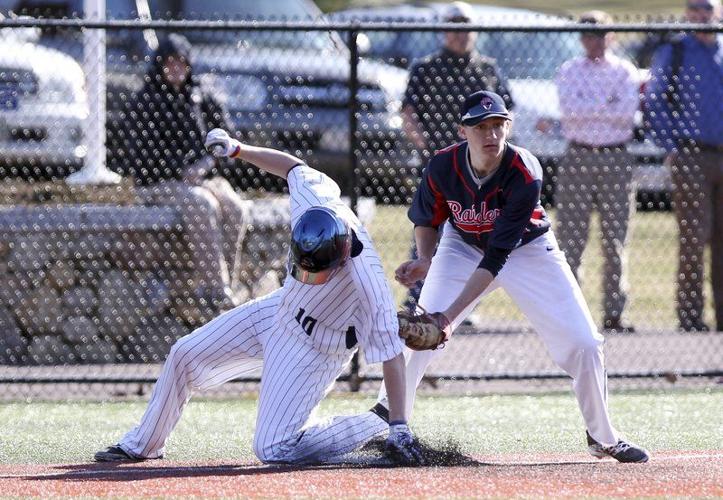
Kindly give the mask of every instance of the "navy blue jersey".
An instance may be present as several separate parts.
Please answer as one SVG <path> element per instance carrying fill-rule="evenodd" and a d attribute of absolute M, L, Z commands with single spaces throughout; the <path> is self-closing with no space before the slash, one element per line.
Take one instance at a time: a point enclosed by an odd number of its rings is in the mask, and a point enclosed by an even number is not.
<path fill-rule="evenodd" d="M 512 249 L 525 244 L 549 230 L 550 224 L 545 211 L 539 202 L 542 183 L 542 169 L 538 160 L 527 150 L 507 143 L 499 168 L 481 183 L 473 173 L 467 159 L 468 144 L 464 141 L 437 152 L 423 172 L 423 177 L 408 214 L 415 226 L 438 227 L 447 220 L 467 243 L 483 250 L 493 249 L 502 251 L 506 256 Z"/>

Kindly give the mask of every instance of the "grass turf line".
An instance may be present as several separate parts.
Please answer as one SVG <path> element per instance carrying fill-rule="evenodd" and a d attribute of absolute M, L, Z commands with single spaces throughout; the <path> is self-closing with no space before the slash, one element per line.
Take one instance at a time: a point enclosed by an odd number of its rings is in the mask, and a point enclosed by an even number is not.
<path fill-rule="evenodd" d="M 571 392 L 538 395 L 501 395 L 458 397 L 449 396 L 419 397 L 411 424 L 418 436 L 433 446 L 444 446 L 449 442 L 458 443 L 460 452 L 473 456 L 512 453 L 584 453 L 584 425 Z M 89 462 L 95 451 L 113 443 L 140 418 L 146 405 L 145 401 L 103 403 L 0 403 L 0 444 L 0 464 Z M 719 413 L 723 403 L 723 387 L 706 390 L 686 391 L 624 392 L 612 394 L 610 400 L 613 422 L 627 438 L 651 450 L 723 450 L 723 419 Z M 171 461 L 231 460 L 241 462 L 254 460 L 251 446 L 256 412 L 256 397 L 229 400 L 192 400 L 166 447 L 166 458 Z M 371 406 L 373 399 L 356 395 L 332 396 L 321 405 L 319 416 L 363 412 Z"/>

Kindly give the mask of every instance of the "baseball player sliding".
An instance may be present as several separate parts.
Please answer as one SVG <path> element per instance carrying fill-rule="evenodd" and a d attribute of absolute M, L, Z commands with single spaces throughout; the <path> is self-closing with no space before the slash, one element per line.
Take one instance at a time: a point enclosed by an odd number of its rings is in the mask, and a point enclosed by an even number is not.
<path fill-rule="evenodd" d="M 340 200 L 340 189 L 329 177 L 305 165 L 300 159 L 279 151 L 242 144 L 219 128 L 209 132 L 204 145 L 216 155 L 243 159 L 288 181 L 292 229 L 288 275 L 281 289 L 228 311 L 177 342 L 171 350 L 141 421 L 116 444 L 95 454 L 95 461 L 133 461 L 162 458 L 166 440 L 177 423 L 192 391 L 212 388 L 263 365 L 256 428 L 253 446 L 256 456 L 265 463 L 317 463 L 348 453 L 373 437 L 389 430 L 385 445 L 387 456 L 400 465 L 417 465 L 424 461 L 405 419 L 405 366 L 394 303 L 379 257 L 368 234 L 354 213 Z M 388 395 L 389 424 L 371 412 L 360 417 L 338 416 L 318 423 L 308 422 L 310 416 L 350 359 L 360 343 L 368 364 L 381 362 Z"/>
<path fill-rule="evenodd" d="M 599 458 L 610 456 L 622 462 L 646 462 L 649 456 L 645 450 L 621 439 L 611 423 L 607 403 L 607 381 L 602 350 L 603 338 L 596 329 L 582 293 L 550 228 L 546 213 L 540 203 L 542 172 L 539 162 L 529 151 L 507 142 L 511 126 L 511 117 L 501 97 L 491 92 L 479 91 L 467 97 L 460 116 L 459 134 L 467 140 L 437 152 L 424 171 L 422 180 L 409 211 L 409 217 L 414 224 L 418 258 L 401 264 L 396 271 L 396 279 L 409 288 L 424 279 L 419 305 L 430 313 L 440 313 L 453 328 L 459 325 L 483 297 L 498 288 L 504 289 L 527 317 L 543 340 L 554 361 L 572 377 L 574 390 L 587 430 L 587 442 L 590 453 Z M 430 362 L 444 350 L 413 351 L 407 362 L 407 417 L 411 412 L 416 388 Z M 380 402 L 373 411 L 383 416 L 385 405 L 383 387 Z M 437 245 L 437 233 L 443 228 L 441 239 Z"/>

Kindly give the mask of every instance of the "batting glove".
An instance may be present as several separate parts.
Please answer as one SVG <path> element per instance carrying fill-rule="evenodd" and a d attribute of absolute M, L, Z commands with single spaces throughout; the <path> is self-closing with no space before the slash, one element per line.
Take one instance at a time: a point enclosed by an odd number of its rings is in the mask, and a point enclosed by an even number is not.
<path fill-rule="evenodd" d="M 208 132 L 204 144 L 205 148 L 215 157 L 226 157 L 235 158 L 240 154 L 241 148 L 241 144 L 238 140 L 231 138 L 225 130 L 219 128 L 215 128 Z"/>
<path fill-rule="evenodd" d="M 421 450 L 411 431 L 406 423 L 391 423 L 389 427 L 389 434 L 385 442 L 385 455 L 396 464 L 402 466 L 409 466 L 424 465 L 425 461 Z"/>

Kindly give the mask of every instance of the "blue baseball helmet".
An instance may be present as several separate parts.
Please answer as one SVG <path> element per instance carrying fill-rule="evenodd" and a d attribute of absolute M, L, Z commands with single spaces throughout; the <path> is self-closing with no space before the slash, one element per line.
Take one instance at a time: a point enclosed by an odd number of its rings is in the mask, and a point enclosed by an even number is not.
<path fill-rule="evenodd" d="M 290 274 L 295 280 L 308 284 L 324 284 L 349 257 L 352 249 L 353 233 L 347 222 L 340 218 L 330 209 L 323 207 L 312 207 L 303 214 L 292 230 L 290 248 Z"/>

